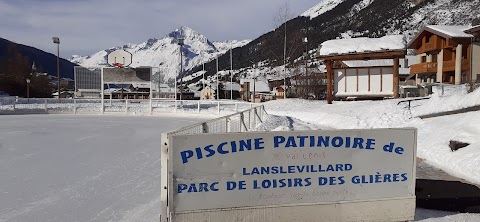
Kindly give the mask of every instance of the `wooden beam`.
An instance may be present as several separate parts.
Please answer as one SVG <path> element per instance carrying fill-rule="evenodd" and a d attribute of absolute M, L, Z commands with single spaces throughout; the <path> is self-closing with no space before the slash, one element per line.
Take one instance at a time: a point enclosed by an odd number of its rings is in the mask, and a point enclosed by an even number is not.
<path fill-rule="evenodd" d="M 472 60 L 471 57 L 472 56 L 471 53 L 471 47 L 473 47 L 472 42 L 469 44 L 468 43 L 467 52 L 468 69 L 468 70 L 466 74 L 467 75 L 466 78 L 467 82 L 470 82 L 472 78 L 472 69 L 471 71 L 472 65 L 470 64 Z"/>
<path fill-rule="evenodd" d="M 317 57 L 317 59 L 322 60 L 336 60 L 340 61 L 353 60 L 360 60 L 381 59 L 391 59 L 395 57 L 404 58 L 406 54 L 406 50 L 399 50 L 395 51 L 385 51 L 379 52 L 359 53 L 353 54 L 333 55 L 321 56 Z"/>
<path fill-rule="evenodd" d="M 332 62 L 334 61 L 330 60 L 326 60 L 325 62 L 327 71 L 327 100 L 328 104 L 332 104 L 333 97 L 332 92 L 332 79 L 333 75 Z"/>
<path fill-rule="evenodd" d="M 347 68 L 354 69 L 363 69 L 378 68 L 392 68 L 392 66 L 364 66 L 360 67 L 347 67 Z M 334 68 L 333 69 L 333 70 L 337 70 L 342 69 L 342 70 L 346 68 Z"/>
<path fill-rule="evenodd" d="M 358 67 L 356 70 L 356 90 L 358 93 L 359 89 L 359 78 Z"/>
<path fill-rule="evenodd" d="M 347 90 L 347 76 L 348 78 L 347 73 L 347 69 L 344 69 L 344 77 L 345 75 L 344 88 L 345 88 L 344 91 L 346 94 Z"/>
<path fill-rule="evenodd" d="M 393 92 L 394 98 L 398 98 L 399 96 L 399 58 L 397 57 L 394 58 L 393 76 Z"/>
<path fill-rule="evenodd" d="M 383 92 L 383 68 L 380 68 L 380 92 Z"/>
<path fill-rule="evenodd" d="M 371 82 L 370 84 L 371 79 L 370 72 L 370 68 L 368 68 L 368 92 L 372 91 L 371 90 Z"/>

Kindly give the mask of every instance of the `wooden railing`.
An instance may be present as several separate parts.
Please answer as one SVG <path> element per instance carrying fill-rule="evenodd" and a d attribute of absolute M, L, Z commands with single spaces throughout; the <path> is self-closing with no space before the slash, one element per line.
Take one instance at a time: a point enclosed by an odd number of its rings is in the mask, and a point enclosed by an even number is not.
<path fill-rule="evenodd" d="M 443 64 L 443 71 L 455 71 L 456 60 L 452 60 L 450 61 L 444 61 Z M 464 71 L 469 69 L 469 61 L 466 59 L 462 59 L 462 61 L 461 70 Z"/>
<path fill-rule="evenodd" d="M 428 62 L 424 63 L 416 64 L 410 66 L 410 73 L 413 74 L 430 73 L 438 72 L 437 71 L 437 63 L 435 62 Z"/>

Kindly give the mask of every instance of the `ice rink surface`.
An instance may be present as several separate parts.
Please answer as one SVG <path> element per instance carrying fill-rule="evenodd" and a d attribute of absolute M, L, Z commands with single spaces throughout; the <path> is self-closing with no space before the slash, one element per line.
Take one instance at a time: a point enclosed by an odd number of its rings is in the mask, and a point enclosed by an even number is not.
<path fill-rule="evenodd" d="M 24 115 L 22 116 L 0 116 L 0 221 L 159 221 L 160 205 L 160 134 L 199 122 L 206 119 L 199 116 L 193 118 L 171 117 L 96 116 L 50 115 Z"/>

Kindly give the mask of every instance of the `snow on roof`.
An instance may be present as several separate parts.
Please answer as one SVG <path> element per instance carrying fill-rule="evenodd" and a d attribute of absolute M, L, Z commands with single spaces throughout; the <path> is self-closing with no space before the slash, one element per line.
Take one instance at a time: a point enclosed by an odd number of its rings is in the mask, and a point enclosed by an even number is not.
<path fill-rule="evenodd" d="M 150 83 L 133 83 L 131 84 L 133 88 L 150 88 Z"/>
<path fill-rule="evenodd" d="M 480 25 L 476 25 L 478 26 L 474 26 L 465 30 L 464 31 L 464 32 L 471 33 L 475 32 L 480 31 Z"/>
<path fill-rule="evenodd" d="M 239 84 L 235 82 L 232 83 L 232 84 L 229 82 L 228 81 L 225 85 L 225 90 L 230 91 L 230 90 L 237 91 L 241 91 L 241 87 L 240 84 Z"/>
<path fill-rule="evenodd" d="M 331 40 L 321 43 L 320 54 L 322 56 L 335 55 L 346 54 L 361 53 L 365 53 L 379 51 L 384 51 L 401 50 L 405 49 L 405 43 L 402 35 L 390 35 L 379 38 L 368 38 L 364 37 L 347 39 L 343 39 Z"/>
<path fill-rule="evenodd" d="M 255 91 L 258 92 L 270 92 L 270 89 L 268 83 L 265 82 L 260 79 L 257 79 L 255 82 L 255 86 L 254 83 L 253 85 L 254 81 L 253 79 L 241 79 L 240 82 L 240 84 L 243 84 L 248 82 L 249 84 L 250 91 L 253 92 L 255 87 Z"/>
<path fill-rule="evenodd" d="M 421 32 L 424 30 L 429 31 L 435 34 L 448 38 L 448 37 L 453 38 L 469 38 L 473 37 L 472 35 L 465 33 L 465 30 L 469 28 L 471 26 L 456 26 L 436 25 L 432 25 L 425 27 Z"/>
<path fill-rule="evenodd" d="M 467 34 L 466 31 L 469 30 L 470 26 L 458 26 L 436 25 L 430 25 L 421 29 L 410 41 L 407 45 L 408 49 L 409 48 L 417 41 L 421 41 L 417 39 L 419 38 L 419 36 L 425 31 L 427 31 L 442 37 L 447 38 L 469 38 L 473 37 L 473 35 Z"/>

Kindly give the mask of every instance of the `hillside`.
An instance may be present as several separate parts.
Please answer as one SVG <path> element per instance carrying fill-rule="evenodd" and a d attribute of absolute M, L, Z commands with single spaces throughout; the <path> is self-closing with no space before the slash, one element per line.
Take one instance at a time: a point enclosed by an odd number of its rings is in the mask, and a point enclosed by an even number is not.
<path fill-rule="evenodd" d="M 40 72 L 46 72 L 51 75 L 56 76 L 57 74 L 57 56 L 29 46 L 18 44 L 2 38 L 0 38 L 0 60 L 5 59 L 7 49 L 10 44 L 14 44 L 20 53 L 28 59 L 31 64 L 34 61 Z M 60 71 L 61 77 L 74 78 L 73 72 L 75 64 L 67 60 L 60 58 Z M 56 47 L 53 44 L 52 47 Z"/>
<path fill-rule="evenodd" d="M 325 41 L 339 37 L 346 38 L 362 36 L 379 37 L 389 34 L 404 34 L 408 41 L 418 30 L 427 25 L 435 24 L 442 25 L 470 25 L 472 20 L 480 13 L 480 0 L 368 0 L 324 0 L 301 15 L 291 20 L 274 30 L 263 35 L 244 46 L 233 50 L 233 67 L 237 70 L 247 67 L 251 67 L 253 63 L 261 62 L 266 66 L 276 67 L 283 64 L 283 38 L 284 26 L 287 25 L 287 49 L 288 61 L 291 66 L 293 61 L 301 57 L 307 46 L 312 56 L 315 52 L 318 45 Z M 230 67 L 229 55 L 224 55 L 219 58 L 220 70 Z M 214 62 L 206 63 L 207 77 L 215 74 L 216 66 Z M 301 41 L 302 37 L 307 37 L 309 41 L 308 45 L 303 45 Z M 189 72 L 192 74 L 199 71 L 202 67 L 195 67 Z M 201 77 L 191 78 L 190 83 L 198 82 Z M 248 75 L 248 69 L 242 72 Z"/>

